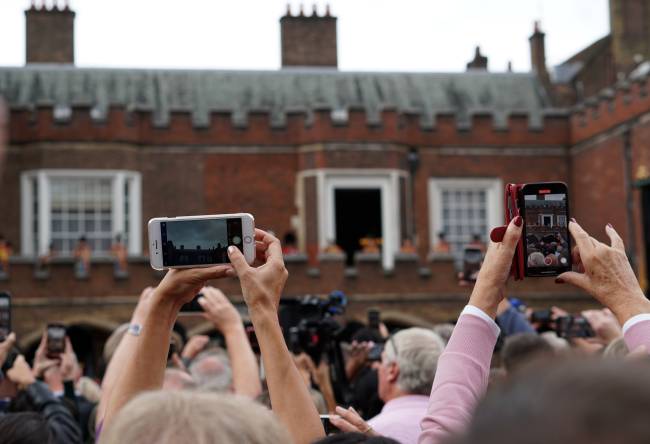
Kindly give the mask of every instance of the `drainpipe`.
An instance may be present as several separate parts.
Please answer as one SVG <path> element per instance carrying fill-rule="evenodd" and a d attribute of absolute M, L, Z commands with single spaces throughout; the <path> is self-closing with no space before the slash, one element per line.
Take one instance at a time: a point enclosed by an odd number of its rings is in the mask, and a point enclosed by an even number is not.
<path fill-rule="evenodd" d="M 637 273 L 637 265 L 638 261 L 636 255 L 636 237 L 634 219 L 634 201 L 633 196 L 634 186 L 632 178 L 632 154 L 631 131 L 628 127 L 623 134 L 624 168 L 624 183 L 626 194 L 626 205 L 627 227 L 628 235 L 626 240 L 627 254 L 633 269 Z"/>

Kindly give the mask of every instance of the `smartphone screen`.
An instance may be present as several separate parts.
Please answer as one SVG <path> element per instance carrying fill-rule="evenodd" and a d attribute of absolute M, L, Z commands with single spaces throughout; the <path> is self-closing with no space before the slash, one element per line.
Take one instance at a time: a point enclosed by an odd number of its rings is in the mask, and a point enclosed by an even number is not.
<path fill-rule="evenodd" d="M 11 298 L 9 293 L 3 292 L 0 295 L 0 341 L 4 341 L 11 331 Z"/>
<path fill-rule="evenodd" d="M 555 276 L 571 269 L 571 241 L 568 230 L 569 215 L 568 200 L 568 193 L 566 184 L 558 183 L 527 184 L 522 189 L 523 205 L 519 205 L 525 221 L 523 237 L 524 241 L 525 257 L 525 276 Z"/>
<path fill-rule="evenodd" d="M 47 355 L 50 357 L 55 357 L 61 354 L 65 351 L 65 344 L 66 328 L 62 325 L 48 325 L 47 330 Z"/>
<path fill-rule="evenodd" d="M 184 266 L 229 263 L 227 252 L 228 246 L 233 245 L 237 247 L 243 252 L 242 218 L 206 219 L 170 221 L 160 223 L 164 267 Z"/>
<path fill-rule="evenodd" d="M 367 313 L 368 319 L 368 327 L 375 330 L 379 330 L 380 318 L 380 311 L 377 309 L 370 308 L 372 309 L 368 309 Z"/>

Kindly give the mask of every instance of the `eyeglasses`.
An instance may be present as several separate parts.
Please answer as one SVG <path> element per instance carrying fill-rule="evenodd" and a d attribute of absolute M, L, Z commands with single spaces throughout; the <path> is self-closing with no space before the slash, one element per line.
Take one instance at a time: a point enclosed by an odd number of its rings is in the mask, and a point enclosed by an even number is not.
<path fill-rule="evenodd" d="M 396 361 L 399 353 L 398 349 L 396 345 L 396 341 L 394 339 L 394 334 L 391 334 L 388 338 L 386 342 L 386 343 L 390 343 L 394 351 L 394 357 L 391 362 L 394 361 Z M 387 348 L 384 348 L 384 352 L 386 349 Z"/>

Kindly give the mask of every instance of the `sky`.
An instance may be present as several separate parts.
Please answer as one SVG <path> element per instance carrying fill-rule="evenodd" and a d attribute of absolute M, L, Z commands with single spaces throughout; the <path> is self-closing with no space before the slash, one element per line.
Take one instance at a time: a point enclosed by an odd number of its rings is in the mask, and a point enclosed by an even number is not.
<path fill-rule="evenodd" d="M 216 247 L 218 242 L 223 247 L 227 246 L 227 229 L 225 220 L 197 220 L 189 222 L 187 221 L 167 222 L 167 240 L 173 242 L 176 248 L 180 248 L 181 244 L 186 249 L 193 249 L 200 245 L 204 249 Z"/>
<path fill-rule="evenodd" d="M 546 36 L 548 66 L 557 65 L 578 51 L 609 32 L 608 0 L 328 0 L 304 2 L 305 13 L 311 14 L 314 3 L 322 15 L 327 3 L 338 20 L 338 43 L 339 69 L 349 71 L 377 71 L 454 72 L 463 71 L 467 62 L 473 58 L 475 45 L 480 45 L 484 55 L 488 55 L 490 71 L 505 71 L 510 60 L 515 71 L 530 71 L 529 38 L 535 20 L 540 20 Z M 76 65 L 86 67 L 193 68 L 214 69 L 278 69 L 280 65 L 280 46 L 279 19 L 286 11 L 288 2 L 296 15 L 301 3 L 295 0 L 69 0 L 71 7 L 76 11 L 75 46 Z M 31 0 L 0 0 L 0 66 L 20 66 L 24 64 L 24 12 Z M 45 0 L 48 6 L 57 1 L 62 5 L 64 0 Z"/>

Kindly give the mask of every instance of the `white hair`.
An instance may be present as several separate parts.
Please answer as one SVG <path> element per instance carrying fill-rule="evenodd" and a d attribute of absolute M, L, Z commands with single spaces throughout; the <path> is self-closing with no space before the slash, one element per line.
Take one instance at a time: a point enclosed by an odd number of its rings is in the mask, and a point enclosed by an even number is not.
<path fill-rule="evenodd" d="M 150 443 L 169 444 L 183 442 L 199 444 L 219 443 L 224 444 L 271 444 L 292 442 L 289 434 L 269 410 L 247 398 L 231 395 L 185 391 L 155 391 L 141 394 L 126 404 L 103 432 L 99 442 L 103 444 L 115 444 L 122 443 L 139 444 Z"/>
<path fill-rule="evenodd" d="M 407 393 L 427 395 L 430 393 L 436 371 L 438 359 L 444 348 L 444 342 L 439 335 L 428 329 L 414 327 L 397 332 L 386 342 L 385 349 L 386 360 L 396 362 L 399 368 L 397 383 L 400 389 Z"/>
<path fill-rule="evenodd" d="M 201 353 L 193 360 L 188 369 L 191 376 L 200 391 L 209 391 L 217 393 L 223 393 L 230 392 L 232 387 L 232 371 L 229 358 L 226 352 L 222 349 L 212 349 Z"/>

